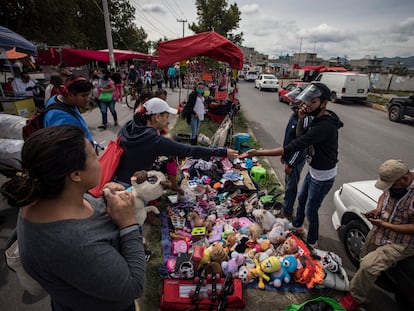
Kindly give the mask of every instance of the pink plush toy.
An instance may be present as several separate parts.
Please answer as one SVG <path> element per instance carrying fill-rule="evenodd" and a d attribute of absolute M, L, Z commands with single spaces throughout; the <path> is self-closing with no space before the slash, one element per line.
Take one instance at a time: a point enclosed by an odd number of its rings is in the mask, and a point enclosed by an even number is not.
<path fill-rule="evenodd" d="M 224 275 L 227 275 L 228 272 L 232 273 L 233 277 L 237 277 L 238 275 L 238 268 L 244 263 L 245 257 L 242 255 L 236 252 L 232 252 L 230 261 L 223 261 L 221 264 Z"/>

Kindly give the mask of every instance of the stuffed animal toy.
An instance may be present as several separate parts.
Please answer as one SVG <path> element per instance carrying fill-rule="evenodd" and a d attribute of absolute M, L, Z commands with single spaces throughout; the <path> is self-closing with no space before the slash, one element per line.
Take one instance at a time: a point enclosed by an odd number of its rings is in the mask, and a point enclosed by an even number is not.
<path fill-rule="evenodd" d="M 205 223 L 204 219 L 201 218 L 197 212 L 193 211 L 191 211 L 188 215 L 188 221 L 190 221 L 191 225 L 191 227 L 205 227 L 206 224 Z"/>
<path fill-rule="evenodd" d="M 262 229 L 259 224 L 255 223 L 252 223 L 249 227 L 248 231 L 248 235 L 251 241 L 255 242 L 260 238 L 262 233 Z"/>
<path fill-rule="evenodd" d="M 277 253 L 282 256 L 293 254 L 297 253 L 299 249 L 297 243 L 294 238 L 290 237 L 288 237 L 283 244 L 280 245 L 277 250 Z"/>
<path fill-rule="evenodd" d="M 271 230 L 273 226 L 276 221 L 276 217 L 268 211 L 264 209 L 254 209 L 252 213 L 256 220 L 261 226 L 264 231 L 266 232 Z"/>
<path fill-rule="evenodd" d="M 252 268 L 248 266 L 241 266 L 239 269 L 238 277 L 240 278 L 243 284 L 248 284 L 254 281 L 254 275 L 252 272 Z"/>
<path fill-rule="evenodd" d="M 294 273 L 297 267 L 297 262 L 296 257 L 292 255 L 289 255 L 282 258 L 281 263 L 281 269 L 270 274 L 270 283 L 275 287 L 281 287 L 283 283 L 289 283 L 291 279 L 291 275 L 290 274 Z"/>
<path fill-rule="evenodd" d="M 234 276 L 232 277 L 237 277 L 238 273 L 238 268 L 243 264 L 245 259 L 243 255 L 236 253 L 238 252 L 234 252 L 231 254 L 231 258 L 229 261 L 225 261 L 221 262 L 221 265 L 224 275 L 228 275 L 226 274 L 230 273 Z"/>
<path fill-rule="evenodd" d="M 264 289 L 265 285 L 263 280 L 270 281 L 270 277 L 265 273 L 272 273 L 281 269 L 280 259 L 275 256 L 271 256 L 266 259 L 263 262 L 259 263 L 257 259 L 254 259 L 255 264 L 255 268 L 252 269 L 252 273 L 259 278 L 258 281 L 258 285 L 259 289 Z"/>
<path fill-rule="evenodd" d="M 289 221 L 285 218 L 276 218 L 276 222 L 273 225 L 271 230 L 267 233 L 267 237 L 270 241 L 270 242 L 276 246 L 280 245 L 282 243 L 286 240 L 287 233 L 290 231 L 288 231 L 288 227 Z"/>
<path fill-rule="evenodd" d="M 163 173 L 156 171 L 137 171 L 131 179 L 132 188 L 130 188 L 132 193 L 134 197 L 134 203 L 136 211 L 136 217 L 138 225 L 143 225 L 147 216 L 147 212 L 153 212 L 156 214 L 160 213 L 158 209 L 154 206 L 145 206 L 146 202 L 157 199 L 162 195 L 164 191 L 164 187 L 168 185 L 168 180 L 167 182 Z M 104 194 L 108 193 L 109 189 L 103 188 Z M 129 192 L 129 189 L 125 190 Z"/>
<path fill-rule="evenodd" d="M 221 242 L 216 242 L 211 245 L 210 254 L 210 261 L 213 262 L 218 262 L 220 265 L 223 261 L 227 261 L 230 259 L 229 258 Z"/>
<path fill-rule="evenodd" d="M 214 262 L 211 262 L 206 266 L 204 271 L 205 271 L 206 276 L 215 274 L 219 274 L 220 276 L 224 276 L 220 263 L 216 262 L 212 261 Z"/>
<path fill-rule="evenodd" d="M 248 249 L 248 247 L 247 242 L 249 241 L 248 237 L 243 237 L 239 240 L 238 240 L 236 244 L 237 244 L 234 248 L 234 250 L 241 254 L 245 253 L 246 249 Z"/>

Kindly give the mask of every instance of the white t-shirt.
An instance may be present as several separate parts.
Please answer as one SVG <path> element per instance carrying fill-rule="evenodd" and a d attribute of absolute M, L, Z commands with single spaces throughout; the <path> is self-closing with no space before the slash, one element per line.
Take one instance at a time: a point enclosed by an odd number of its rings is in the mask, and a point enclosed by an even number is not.
<path fill-rule="evenodd" d="M 199 120 L 202 121 L 204 120 L 205 111 L 204 102 L 204 98 L 199 96 L 197 96 L 196 102 L 193 110 L 197 115 Z"/>

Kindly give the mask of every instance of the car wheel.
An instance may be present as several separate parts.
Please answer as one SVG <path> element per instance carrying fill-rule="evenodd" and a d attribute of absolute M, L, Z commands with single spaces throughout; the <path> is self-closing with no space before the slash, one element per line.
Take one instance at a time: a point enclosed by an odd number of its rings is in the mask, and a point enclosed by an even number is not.
<path fill-rule="evenodd" d="M 259 88 L 258 86 L 259 91 L 262 91 L 262 88 L 260 84 L 259 83 Z"/>
<path fill-rule="evenodd" d="M 389 120 L 395 122 L 400 122 L 401 120 L 401 108 L 398 106 L 394 105 L 389 108 L 389 114 L 388 112 Z"/>
<path fill-rule="evenodd" d="M 279 97 L 279 102 L 282 103 L 283 103 L 283 99 L 280 95 Z"/>
<path fill-rule="evenodd" d="M 362 246 L 364 245 L 369 229 L 362 221 L 358 220 L 353 220 L 346 224 L 344 231 L 344 237 L 345 249 L 348 256 L 353 264 L 357 267 L 359 266 L 360 257 Z"/>
<path fill-rule="evenodd" d="M 331 102 L 333 103 L 337 103 L 338 101 L 338 100 L 337 96 L 335 92 L 332 92 L 331 95 Z"/>

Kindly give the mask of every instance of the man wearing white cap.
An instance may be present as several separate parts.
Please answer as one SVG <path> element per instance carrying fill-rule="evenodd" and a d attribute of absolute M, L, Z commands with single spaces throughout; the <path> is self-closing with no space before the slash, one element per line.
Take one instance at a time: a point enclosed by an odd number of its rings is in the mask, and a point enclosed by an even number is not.
<path fill-rule="evenodd" d="M 143 170 L 151 170 L 154 162 L 158 156 L 174 156 L 183 157 L 190 156 L 195 158 L 214 157 L 224 157 L 235 158 L 238 154 L 237 150 L 222 148 L 213 148 L 198 146 L 194 146 L 177 142 L 166 137 L 160 134 L 160 130 L 167 128 L 169 123 L 168 119 L 170 114 L 177 114 L 177 110 L 169 106 L 167 102 L 159 98 L 155 97 L 145 102 L 141 109 L 134 115 L 134 121 L 130 121 L 124 125 L 120 132 L 121 138 L 121 145 L 124 151 L 121 157 L 120 162 L 114 176 L 114 180 L 122 183 L 126 185 L 130 184 L 130 178 L 136 171 Z"/>
<path fill-rule="evenodd" d="M 379 167 L 379 177 L 375 185 L 379 189 L 384 191 L 379 200 L 377 208 L 367 213 L 366 216 L 373 225 L 373 227 L 369 233 L 361 253 L 361 260 L 360 267 L 354 276 L 350 284 L 350 292 L 338 302 L 348 310 L 352 310 L 356 309 L 360 306 L 368 303 L 367 298 L 368 292 L 371 287 L 379 275 L 399 261 L 414 255 L 414 172 L 410 171 L 404 162 L 400 160 L 388 160 Z"/>

